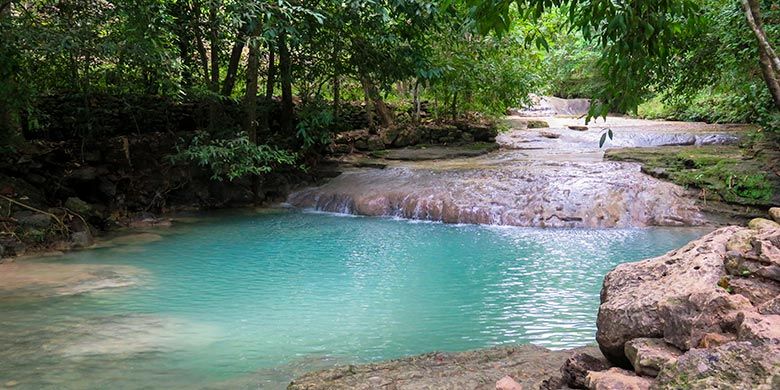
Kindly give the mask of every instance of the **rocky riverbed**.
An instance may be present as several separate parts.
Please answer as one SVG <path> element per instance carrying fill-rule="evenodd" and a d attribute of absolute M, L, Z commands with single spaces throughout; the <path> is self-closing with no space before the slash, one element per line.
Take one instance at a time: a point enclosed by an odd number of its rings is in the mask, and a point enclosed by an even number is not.
<path fill-rule="evenodd" d="M 585 125 L 583 118 L 531 118 L 515 116 L 507 119 L 512 129 L 496 137 L 501 150 L 476 157 L 432 160 L 424 148 L 404 151 L 404 161 L 376 158 L 362 159 L 362 168 L 349 168 L 326 184 L 293 193 L 287 201 L 294 206 L 325 211 L 377 216 L 393 216 L 446 222 L 545 227 L 600 227 L 691 226 L 707 224 L 709 219 L 695 202 L 695 192 L 644 174 L 639 164 L 631 162 L 604 161 L 599 141 L 603 134 L 611 130 L 614 137 L 606 142 L 609 147 L 651 147 L 677 145 L 733 144 L 745 130 L 744 126 L 652 121 L 612 117 Z M 415 150 L 426 157 L 413 162 Z"/>

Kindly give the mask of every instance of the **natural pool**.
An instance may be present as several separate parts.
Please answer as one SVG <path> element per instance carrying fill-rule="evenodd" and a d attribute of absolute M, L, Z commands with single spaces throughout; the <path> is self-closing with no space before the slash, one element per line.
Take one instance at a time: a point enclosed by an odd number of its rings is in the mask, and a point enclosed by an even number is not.
<path fill-rule="evenodd" d="M 0 298 L 0 386 L 11 380 L 20 388 L 281 388 L 294 375 L 339 363 L 373 361 L 436 350 L 457 351 L 510 343 L 533 343 L 552 348 L 569 348 L 593 343 L 599 291 L 603 275 L 619 263 L 659 255 L 704 234 L 701 229 L 588 230 L 458 226 L 378 218 L 351 217 L 284 211 L 268 211 L 257 214 L 218 216 L 165 231 L 163 240 L 91 250 L 40 261 L 74 264 L 129 265 L 140 268 L 136 286 L 49 298 Z"/>

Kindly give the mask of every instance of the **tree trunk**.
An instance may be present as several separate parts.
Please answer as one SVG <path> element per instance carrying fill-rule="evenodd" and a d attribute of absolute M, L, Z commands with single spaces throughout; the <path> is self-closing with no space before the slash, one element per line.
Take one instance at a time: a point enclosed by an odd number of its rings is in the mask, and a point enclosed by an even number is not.
<path fill-rule="evenodd" d="M 264 104 L 265 104 L 262 114 L 262 130 L 267 132 L 270 131 L 270 117 L 273 107 L 274 107 L 273 102 L 274 88 L 276 80 L 275 48 L 273 43 L 269 41 L 268 46 L 269 55 L 268 58 L 268 66 L 266 84 Z"/>
<path fill-rule="evenodd" d="M 365 76 L 361 76 L 361 82 L 363 86 L 364 93 L 371 101 L 371 105 L 375 114 L 378 118 L 382 127 L 389 127 L 393 125 L 394 121 L 393 114 L 382 98 L 373 82 L 372 82 Z"/>
<path fill-rule="evenodd" d="M 13 95 L 17 92 L 16 83 L 16 76 L 12 70 L 10 77 L 0 81 L 0 85 L 6 92 L 10 92 L 5 96 L 0 96 L 0 141 L 4 141 L 6 137 L 11 137 L 19 133 L 19 125 L 17 119 L 17 106 L 15 108 Z M 0 3 L 0 20 L 10 16 L 10 7 L 11 1 Z M 0 32 L 0 39 L 2 39 L 2 32 Z"/>
<path fill-rule="evenodd" d="M 413 119 L 414 123 L 416 124 L 420 122 L 420 115 L 421 105 L 419 97 L 419 88 L 420 84 L 419 79 L 415 81 L 415 85 L 413 91 L 414 112 Z"/>
<path fill-rule="evenodd" d="M 374 118 L 374 107 L 372 99 L 371 100 L 370 83 L 365 76 L 360 77 L 361 84 L 364 94 L 364 101 L 368 124 L 369 132 L 373 134 L 376 133 L 376 126 Z"/>
<path fill-rule="evenodd" d="M 451 109 L 451 116 L 453 121 L 457 119 L 457 101 L 458 93 L 456 90 L 453 94 Z"/>
<path fill-rule="evenodd" d="M 219 93 L 219 55 L 218 16 L 218 9 L 219 5 L 216 0 L 211 0 L 209 6 L 209 19 L 210 35 L 209 39 L 210 51 L 210 81 L 209 88 L 215 95 Z M 215 132 L 217 119 L 218 103 L 215 96 L 211 96 L 209 104 L 209 129 L 211 133 Z"/>
<path fill-rule="evenodd" d="M 334 72 L 332 80 L 333 94 L 333 110 L 334 118 L 337 123 L 340 116 L 340 82 L 341 70 L 339 58 L 340 46 L 338 41 L 334 47 L 332 60 L 334 65 Z"/>
<path fill-rule="evenodd" d="M 244 130 L 248 135 L 251 142 L 256 145 L 258 144 L 256 114 L 258 86 L 259 50 L 259 43 L 256 37 L 250 38 L 248 59 L 246 81 L 246 89 L 244 99 L 244 121 L 243 126 Z M 252 175 L 252 183 L 251 188 L 253 196 L 253 200 L 256 205 L 259 201 L 259 177 L 256 175 Z"/>
<path fill-rule="evenodd" d="M 780 72 L 780 61 L 769 40 L 763 28 L 763 24 L 760 11 L 760 3 L 756 0 L 741 0 L 742 7 L 748 23 L 758 42 L 759 60 L 764 80 L 773 98 L 774 103 L 777 108 L 780 108 L 780 82 L 778 81 Z"/>
<path fill-rule="evenodd" d="M 222 93 L 223 96 L 229 96 L 233 93 L 239 64 L 244 47 L 244 33 L 239 32 L 235 43 L 232 48 L 226 73 L 223 84 Z"/>
<path fill-rule="evenodd" d="M 292 97 L 292 65 L 289 50 L 287 43 L 287 32 L 282 32 L 279 36 L 279 60 L 282 94 L 282 99 L 280 121 L 281 130 L 285 134 L 293 134 L 294 109 Z"/>

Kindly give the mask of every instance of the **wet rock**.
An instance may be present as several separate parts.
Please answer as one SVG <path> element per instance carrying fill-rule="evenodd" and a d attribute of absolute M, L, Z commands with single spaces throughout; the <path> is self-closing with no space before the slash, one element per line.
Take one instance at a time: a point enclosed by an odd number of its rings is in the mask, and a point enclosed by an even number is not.
<path fill-rule="evenodd" d="M 74 212 L 83 216 L 87 216 L 93 213 L 93 207 L 86 202 L 76 197 L 69 197 L 64 204 L 64 207 Z"/>
<path fill-rule="evenodd" d="M 684 351 L 699 344 L 702 335 L 734 326 L 736 311 L 752 307 L 749 301 L 740 295 L 731 295 L 724 289 L 718 286 L 720 279 L 726 275 L 723 264 L 726 252 L 726 243 L 733 234 L 744 229 L 737 227 L 726 227 L 709 234 L 677 250 L 660 257 L 636 263 L 622 264 L 606 275 L 603 286 L 597 324 L 597 340 L 602 351 L 609 360 L 618 365 L 627 365 L 628 361 L 625 355 L 625 343 L 633 339 L 643 337 L 660 338 Z"/>
<path fill-rule="evenodd" d="M 376 383 L 388 384 L 381 388 L 394 389 L 486 389 L 495 388 L 497 378 L 509 377 L 526 389 L 537 389 L 544 384 L 550 384 L 549 378 L 557 372 L 563 362 L 569 355 L 570 351 L 550 351 L 540 347 L 531 345 L 511 346 L 456 353 L 431 353 L 378 363 L 370 364 L 341 366 L 326 370 L 309 373 L 292 381 L 287 388 L 291 390 L 339 389 L 360 390 L 377 389 Z M 577 352 L 598 353 L 592 348 L 582 348 Z"/>
<path fill-rule="evenodd" d="M 21 211 L 13 214 L 13 218 L 23 227 L 29 227 L 33 228 L 44 229 L 50 226 L 52 222 L 51 217 L 48 215 L 36 212 L 30 211 Z"/>
<path fill-rule="evenodd" d="M 401 130 L 394 141 L 392 146 L 399 147 L 404 147 L 408 146 L 415 145 L 420 142 L 420 134 L 414 129 L 408 127 Z"/>
<path fill-rule="evenodd" d="M 658 388 L 669 389 L 771 389 L 777 389 L 776 385 L 780 385 L 780 348 L 776 345 L 754 345 L 748 342 L 731 342 L 712 349 L 692 349 L 678 359 L 676 363 L 666 367 L 660 372 L 656 383 Z"/>
<path fill-rule="evenodd" d="M 546 138 L 555 139 L 560 138 L 560 134 L 555 133 L 546 131 L 540 131 L 539 134 L 542 137 Z"/>
<path fill-rule="evenodd" d="M 379 131 L 379 136 L 383 143 L 385 147 L 391 147 L 398 137 L 401 131 L 399 128 L 393 127 L 388 128 L 384 128 Z"/>
<path fill-rule="evenodd" d="M 780 225 L 776 222 L 767 219 L 761 218 L 756 218 L 748 222 L 748 227 L 755 230 L 773 230 L 780 229 Z"/>
<path fill-rule="evenodd" d="M 780 207 L 773 207 L 769 209 L 769 214 L 770 216 L 775 222 L 780 223 Z"/>
<path fill-rule="evenodd" d="M 663 339 L 637 338 L 626 343 L 625 348 L 625 353 L 634 368 L 634 371 L 639 375 L 655 377 L 665 365 L 675 362 L 682 353 L 680 350 L 666 343 Z"/>
<path fill-rule="evenodd" d="M 588 126 L 570 125 L 569 124 L 568 129 L 576 131 L 586 131 L 589 129 Z"/>
<path fill-rule="evenodd" d="M 82 182 L 95 180 L 98 176 L 98 172 L 97 168 L 89 166 L 91 167 L 85 167 L 77 169 L 68 174 L 67 177 L 68 180 L 73 180 L 82 181 Z"/>
<path fill-rule="evenodd" d="M 94 238 L 89 230 L 82 230 L 84 231 L 79 231 L 71 233 L 70 240 L 74 248 L 84 248 L 92 246 L 94 243 Z"/>
<path fill-rule="evenodd" d="M 132 217 L 129 223 L 129 227 L 134 228 L 140 228 L 163 227 L 170 227 L 173 223 L 168 219 L 159 218 L 151 213 L 146 212 L 142 212 L 137 214 Z"/>
<path fill-rule="evenodd" d="M 366 144 L 366 150 L 371 151 L 381 150 L 385 148 L 385 144 L 381 138 L 377 135 L 372 135 L 367 139 Z"/>
<path fill-rule="evenodd" d="M 498 381 L 496 383 L 496 390 L 521 390 L 524 388 L 511 377 L 507 375 Z"/>
<path fill-rule="evenodd" d="M 528 120 L 527 123 L 527 128 L 530 129 L 544 128 L 548 128 L 550 127 L 548 123 L 548 122 L 541 120 Z"/>
<path fill-rule="evenodd" d="M 561 371 L 563 384 L 575 389 L 581 389 L 586 388 L 586 378 L 589 371 L 601 371 L 609 369 L 609 364 L 604 359 L 600 359 L 584 353 L 575 353 L 570 356 L 561 368 Z"/>
<path fill-rule="evenodd" d="M 652 379 L 637 376 L 632 372 L 618 368 L 612 368 L 606 371 L 594 371 L 589 373 L 586 378 L 586 384 L 588 389 L 595 390 L 649 390 L 653 383 Z"/>

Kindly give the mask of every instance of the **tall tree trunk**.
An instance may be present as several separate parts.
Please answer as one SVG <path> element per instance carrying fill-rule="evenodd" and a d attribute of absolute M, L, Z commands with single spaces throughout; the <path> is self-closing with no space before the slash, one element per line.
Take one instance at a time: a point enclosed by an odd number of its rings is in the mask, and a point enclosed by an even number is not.
<path fill-rule="evenodd" d="M 4 96 L 0 95 L 0 141 L 3 141 L 5 137 L 10 137 L 19 133 L 18 114 L 14 96 L 17 92 L 16 75 L 13 71 L 13 67 L 4 69 L 0 68 L 3 71 L 8 71 L 8 74 L 0 80 L 0 86 L 8 93 Z M 2 1 L 0 4 L 0 21 L 6 18 L 10 17 L 11 1 Z M 11 65 L 7 63 L 0 66 L 4 68 Z M 0 32 L 0 39 L 4 39 L 2 30 Z"/>
<path fill-rule="evenodd" d="M 419 91 L 420 83 L 419 79 L 416 79 L 413 91 L 413 96 L 414 108 L 413 106 L 414 111 L 413 120 L 416 124 L 420 122 L 420 117 L 421 103 L 419 97 Z"/>
<path fill-rule="evenodd" d="M 763 28 L 763 24 L 760 9 L 760 4 L 758 0 L 741 0 L 742 7 L 748 23 L 758 42 L 759 60 L 764 80 L 772 96 L 776 108 L 780 108 L 780 60 L 770 42 Z"/>
<path fill-rule="evenodd" d="M 371 98 L 370 83 L 364 75 L 360 77 L 361 84 L 364 94 L 364 103 L 368 122 L 369 132 L 373 134 L 376 133 L 376 124 L 374 118 L 374 106 L 373 101 Z"/>
<path fill-rule="evenodd" d="M 230 54 L 228 66 L 224 80 L 221 94 L 224 96 L 230 96 L 233 92 L 235 85 L 237 75 L 238 67 L 245 44 L 244 43 L 245 38 L 243 33 L 239 32 Z"/>
<path fill-rule="evenodd" d="M 394 119 L 391 111 L 382 98 L 378 90 L 372 81 L 365 75 L 361 77 L 361 83 L 363 87 L 365 95 L 370 99 L 372 108 L 380 122 L 380 126 L 385 127 L 389 127 L 393 125 Z"/>
<path fill-rule="evenodd" d="M 338 122 L 340 115 L 340 86 L 341 66 L 340 57 L 340 41 L 337 40 L 333 50 L 332 61 L 334 65 L 334 71 L 332 80 L 333 96 L 333 109 L 334 119 Z"/>
<path fill-rule="evenodd" d="M 187 15 L 191 12 L 185 0 L 177 0 L 172 7 L 172 14 L 174 22 L 174 32 L 176 35 L 176 43 L 179 49 L 180 58 L 183 66 L 181 71 L 182 83 L 185 87 L 191 87 L 194 81 L 192 72 L 190 67 L 192 60 L 192 52 L 191 43 L 194 38 L 185 22 L 192 17 Z"/>
<path fill-rule="evenodd" d="M 269 53 L 268 58 L 268 64 L 266 84 L 265 95 L 264 101 L 265 105 L 262 116 L 262 127 L 263 131 L 270 131 L 270 117 L 274 104 L 273 105 L 274 88 L 276 81 L 276 71 L 275 46 L 272 42 L 268 42 L 268 49 Z"/>
<path fill-rule="evenodd" d="M 210 89 L 215 95 L 219 93 L 219 40 L 218 11 L 219 5 L 218 0 L 211 0 L 209 3 L 209 27 L 210 63 Z M 209 129 L 212 133 L 216 130 L 216 125 L 218 106 L 216 96 L 212 96 L 209 105 Z"/>
<path fill-rule="evenodd" d="M 259 54 L 259 43 L 256 37 L 250 37 L 246 82 L 246 89 L 244 99 L 244 121 L 243 126 L 244 130 L 248 135 L 251 142 L 256 145 L 258 143 L 256 114 L 257 104 L 258 82 Z M 259 177 L 253 174 L 252 181 L 252 188 L 253 199 L 256 204 L 259 202 Z"/>
<path fill-rule="evenodd" d="M 282 98 L 280 122 L 281 129 L 284 134 L 292 134 L 293 130 L 294 110 L 292 95 L 292 66 L 287 39 L 287 32 L 282 32 L 279 36 L 279 60 L 282 94 Z"/>

